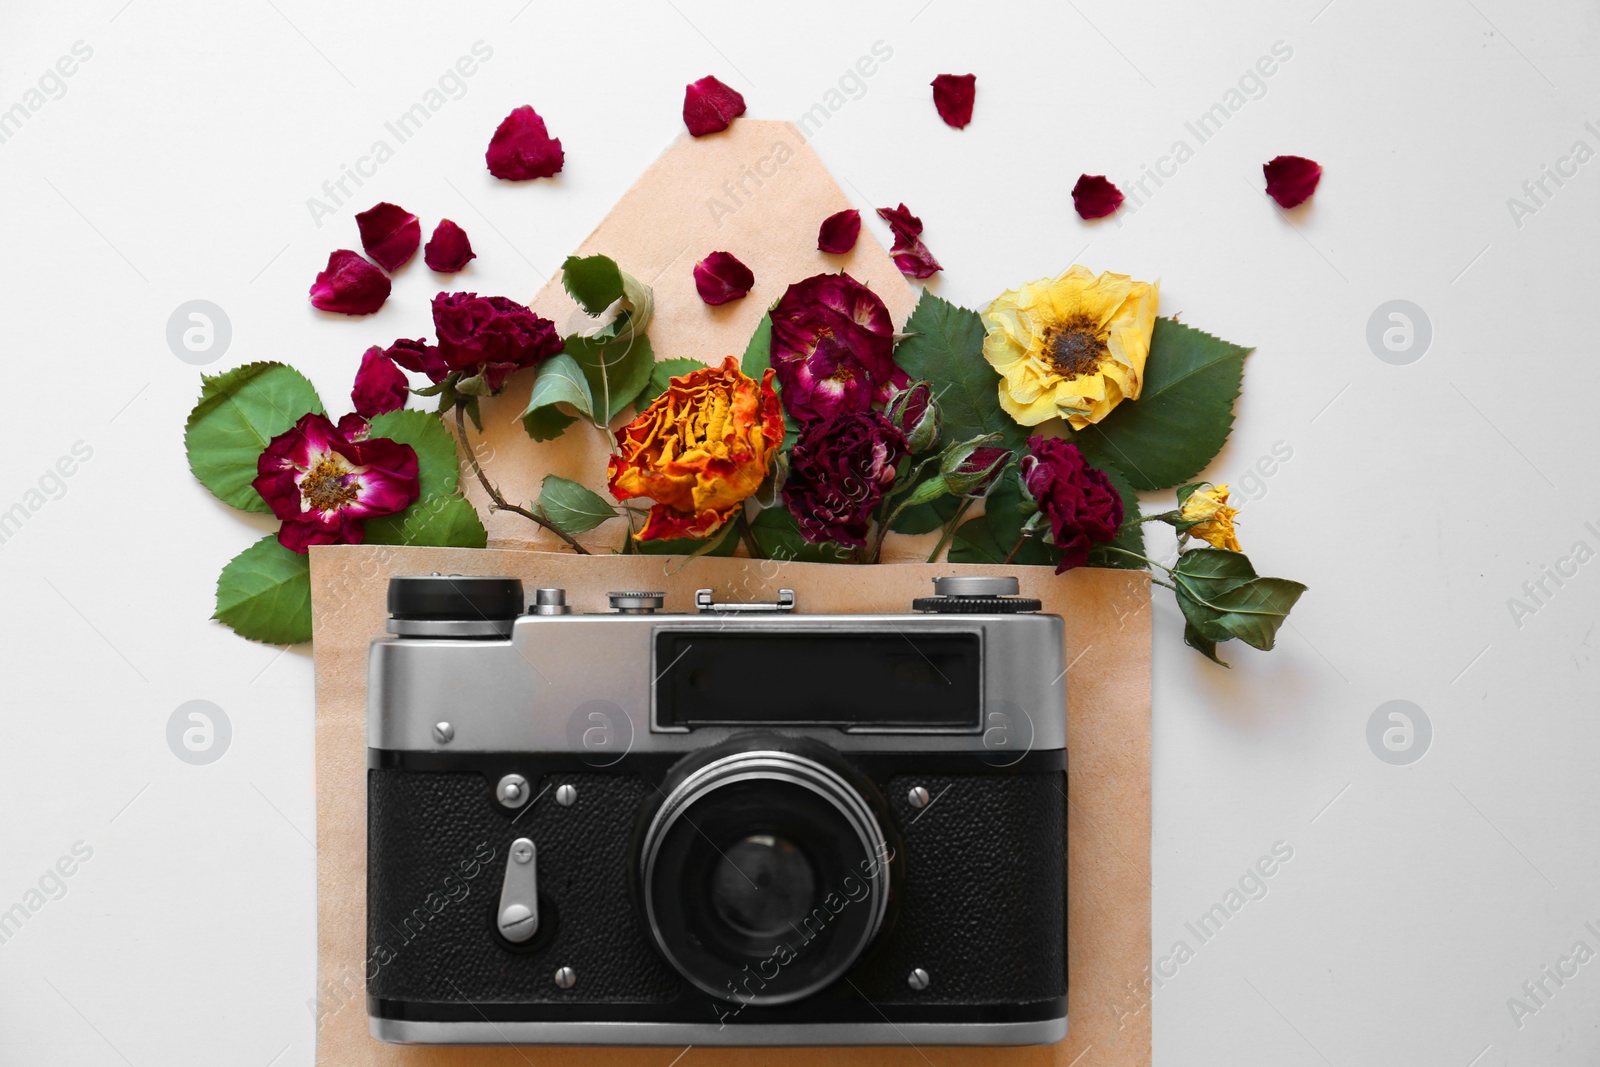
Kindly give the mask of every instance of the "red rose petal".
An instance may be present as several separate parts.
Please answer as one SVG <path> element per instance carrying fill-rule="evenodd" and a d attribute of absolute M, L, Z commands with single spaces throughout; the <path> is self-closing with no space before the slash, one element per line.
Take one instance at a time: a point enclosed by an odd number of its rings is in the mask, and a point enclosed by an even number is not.
<path fill-rule="evenodd" d="M 943 269 L 922 241 L 916 240 L 903 247 L 898 246 L 892 256 L 897 267 L 904 275 L 924 280 Z"/>
<path fill-rule="evenodd" d="M 682 117 L 692 136 L 699 137 L 726 130 L 734 119 L 746 112 L 746 104 L 742 95 L 713 76 L 709 75 L 686 86 Z"/>
<path fill-rule="evenodd" d="M 1115 212 L 1124 202 L 1124 196 L 1117 187 L 1103 176 L 1094 176 L 1082 174 L 1070 193 L 1077 213 L 1084 219 L 1094 219 L 1108 216 Z"/>
<path fill-rule="evenodd" d="M 486 162 L 491 175 L 506 180 L 525 180 L 552 176 L 561 171 L 564 165 L 564 155 L 560 140 L 549 136 L 544 120 L 528 104 L 514 109 L 496 129 L 486 152 Z"/>
<path fill-rule="evenodd" d="M 421 241 L 420 223 L 415 215 L 392 203 L 382 202 L 355 216 L 363 247 L 371 259 L 386 270 L 392 272 L 411 258 L 415 253 Z"/>
<path fill-rule="evenodd" d="M 857 242 L 861 227 L 861 220 L 859 211 L 855 209 L 848 209 L 834 214 L 825 219 L 819 228 L 818 249 L 825 253 L 842 255 L 851 251 Z"/>
<path fill-rule="evenodd" d="M 310 290 L 310 300 L 313 306 L 321 310 L 350 315 L 372 314 L 382 306 L 390 294 L 391 283 L 384 273 L 353 251 L 340 249 L 331 254 L 324 270 L 318 273 Z"/>
<path fill-rule="evenodd" d="M 970 74 L 962 75 L 940 74 L 932 82 L 934 104 L 940 116 L 946 124 L 954 128 L 963 128 L 970 123 L 975 96 L 975 75 Z"/>
<path fill-rule="evenodd" d="M 373 346 L 364 353 L 354 381 L 351 397 L 356 414 L 366 419 L 404 407 L 409 391 L 409 384 L 403 372 L 380 346 Z"/>
<path fill-rule="evenodd" d="M 1305 157 L 1280 155 L 1262 166 L 1266 181 L 1266 192 L 1284 209 L 1296 207 L 1310 197 L 1318 186 L 1322 172 L 1321 165 Z"/>
<path fill-rule="evenodd" d="M 447 273 L 459 272 L 469 261 L 476 258 L 465 231 L 449 219 L 442 219 L 424 248 L 424 260 L 428 268 L 436 272 Z"/>
<path fill-rule="evenodd" d="M 902 202 L 897 208 L 878 208 L 877 213 L 890 227 L 893 233 L 895 247 L 910 246 L 920 235 L 923 229 L 923 224 L 919 218 L 911 214 Z"/>
<path fill-rule="evenodd" d="M 754 284 L 754 276 L 751 270 L 728 252 L 716 250 L 695 266 L 693 273 L 698 293 L 704 302 L 711 305 L 719 305 L 745 297 Z"/>

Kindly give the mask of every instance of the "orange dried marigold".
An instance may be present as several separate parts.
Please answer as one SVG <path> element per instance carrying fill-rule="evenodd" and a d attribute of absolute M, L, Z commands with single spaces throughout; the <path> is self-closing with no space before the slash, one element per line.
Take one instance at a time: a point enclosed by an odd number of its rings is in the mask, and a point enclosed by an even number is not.
<path fill-rule="evenodd" d="M 741 373 L 737 359 L 728 356 L 719 367 L 709 366 L 669 380 L 669 388 L 616 435 L 620 451 L 608 460 L 608 486 L 617 500 L 643 497 L 654 501 L 647 522 L 635 536 L 640 541 L 679 538 L 704 539 L 722 527 L 744 500 L 755 493 L 766 477 L 784 434 L 783 417 L 769 367 L 759 382 Z"/>

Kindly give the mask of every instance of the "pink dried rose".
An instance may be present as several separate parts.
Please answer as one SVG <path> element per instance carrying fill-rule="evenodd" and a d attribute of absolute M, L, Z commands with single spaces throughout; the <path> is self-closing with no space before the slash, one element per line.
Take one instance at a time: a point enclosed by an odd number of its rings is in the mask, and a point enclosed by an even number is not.
<path fill-rule="evenodd" d="M 771 310 L 772 331 L 770 362 L 782 387 L 783 408 L 801 423 L 826 419 L 845 411 L 865 411 L 909 383 L 906 373 L 894 364 L 894 324 L 885 304 L 872 290 L 846 274 L 820 274 L 790 285 Z"/>
<path fill-rule="evenodd" d="M 364 353 L 354 381 L 351 397 L 356 414 L 365 419 L 404 407 L 410 387 L 405 375 L 381 347 L 373 346 Z"/>
<path fill-rule="evenodd" d="M 504 180 L 525 180 L 555 176 L 564 167 L 564 155 L 560 140 L 549 136 L 544 120 L 527 104 L 513 110 L 497 127 L 486 152 L 486 162 L 491 175 Z"/>
<path fill-rule="evenodd" d="M 314 413 L 303 416 L 294 427 L 272 439 L 258 459 L 258 475 L 251 483 L 281 522 L 277 537 L 282 546 L 302 555 L 314 544 L 360 544 L 364 539 L 364 519 L 405 511 L 420 495 L 417 458 L 413 447 L 386 438 L 366 438 L 367 423 L 346 416 L 336 427 L 326 416 Z"/>
<path fill-rule="evenodd" d="M 1323 168 L 1312 160 L 1297 156 L 1280 155 L 1263 165 L 1266 182 L 1266 191 L 1282 208 L 1289 209 L 1297 206 L 1309 198 L 1318 186 Z"/>
<path fill-rule="evenodd" d="M 476 257 L 465 231 L 450 219 L 442 219 L 424 248 L 424 259 L 428 269 L 442 273 L 452 273 L 460 271 L 468 262 Z"/>
<path fill-rule="evenodd" d="M 691 135 L 697 138 L 725 130 L 730 126 L 733 119 L 745 113 L 747 106 L 742 95 L 713 76 L 709 75 L 686 86 L 683 110 L 683 119 Z"/>
<path fill-rule="evenodd" d="M 902 202 L 897 208 L 877 208 L 877 213 L 890 227 L 894 237 L 891 253 L 898 270 L 909 276 L 925 280 L 943 268 L 920 238 L 923 227 L 922 220 L 913 215 Z"/>
<path fill-rule="evenodd" d="M 309 291 L 311 304 L 320 310 L 350 315 L 366 315 L 377 311 L 385 302 L 391 292 L 391 283 L 385 274 L 354 251 L 341 249 L 332 253 L 324 270 L 318 273 Z"/>
<path fill-rule="evenodd" d="M 932 82 L 934 104 L 941 118 L 948 125 L 954 128 L 963 128 L 970 123 L 975 97 L 975 75 L 970 74 L 962 75 L 940 74 Z"/>
<path fill-rule="evenodd" d="M 727 251 L 716 251 L 711 253 L 693 268 L 693 274 L 697 291 L 704 302 L 711 305 L 719 305 L 743 298 L 754 285 L 753 271 Z"/>
<path fill-rule="evenodd" d="M 401 367 L 411 371 L 424 374 L 435 383 L 443 381 L 451 373 L 451 369 L 437 347 L 428 344 L 422 339 L 399 339 L 383 352 L 385 356 Z"/>
<path fill-rule="evenodd" d="M 415 215 L 392 203 L 381 202 L 370 209 L 355 216 L 363 247 L 371 259 L 386 270 L 392 272 L 409 260 L 415 253 L 421 241 L 420 223 Z"/>
<path fill-rule="evenodd" d="M 831 215 L 823 221 L 819 229 L 818 249 L 825 253 L 842 255 L 850 252 L 858 241 L 861 225 L 860 211 L 854 209 L 848 209 Z"/>
<path fill-rule="evenodd" d="M 1071 193 L 1076 211 L 1083 219 L 1094 219 L 1110 216 L 1124 203 L 1124 196 L 1119 189 L 1104 176 L 1082 174 L 1074 186 Z"/>

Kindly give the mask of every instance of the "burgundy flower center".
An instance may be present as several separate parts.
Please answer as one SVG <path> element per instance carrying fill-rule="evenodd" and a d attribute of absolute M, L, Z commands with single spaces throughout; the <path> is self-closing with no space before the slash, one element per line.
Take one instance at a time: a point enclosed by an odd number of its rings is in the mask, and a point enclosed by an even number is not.
<path fill-rule="evenodd" d="M 1075 316 L 1059 324 L 1047 328 L 1044 339 L 1044 352 L 1056 372 L 1066 377 L 1073 378 L 1093 373 L 1108 353 L 1108 348 L 1096 324 L 1086 316 Z"/>
<path fill-rule="evenodd" d="M 330 452 L 322 455 L 300 480 L 299 485 L 305 509 L 326 512 L 338 510 L 358 499 L 360 485 L 353 477 L 353 471 L 339 454 Z"/>

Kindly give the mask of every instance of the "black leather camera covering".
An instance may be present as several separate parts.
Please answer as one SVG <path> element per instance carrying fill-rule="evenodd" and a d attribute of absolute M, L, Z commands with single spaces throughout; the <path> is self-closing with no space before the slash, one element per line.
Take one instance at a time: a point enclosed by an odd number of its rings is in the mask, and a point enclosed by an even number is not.
<path fill-rule="evenodd" d="M 551 773 L 535 783 L 536 803 L 517 813 L 495 803 L 493 774 L 377 767 L 369 770 L 368 994 L 383 1002 L 412 1002 L 425 1018 L 425 1003 L 611 1005 L 607 1017 L 708 1019 L 707 998 L 674 973 L 652 945 L 633 891 L 638 813 L 656 793 L 650 777 L 629 771 L 626 759 L 610 772 Z M 738 1022 L 829 1018 L 843 1008 L 943 1005 L 1019 1005 L 1065 997 L 1064 835 L 1065 777 L 1060 770 L 1025 772 L 988 768 L 975 756 L 972 773 L 875 775 L 888 801 L 903 863 L 885 924 L 873 945 L 838 984 L 793 1005 L 742 1012 Z M 536 842 L 543 930 L 527 947 L 512 947 L 498 937 L 493 922 L 509 844 L 522 835 Z M 580 978 L 572 990 L 558 990 L 551 977 L 559 966 L 573 966 Z M 578 800 L 569 808 L 553 802 L 555 783 L 575 784 Z M 926 788 L 935 800 L 925 809 L 912 809 L 907 794 L 914 784 Z M 913 992 L 906 978 L 918 966 L 933 976 L 928 989 Z M 504 757 L 528 765 L 530 757 Z"/>

